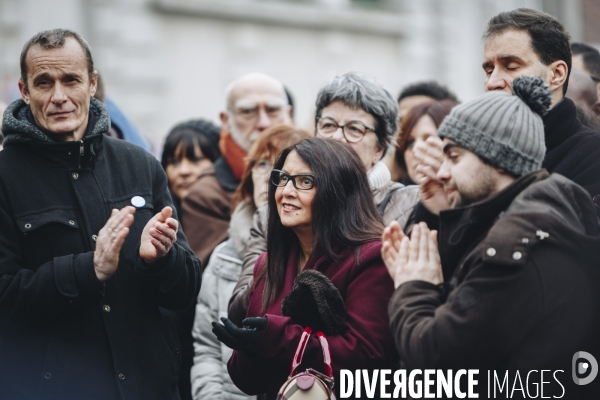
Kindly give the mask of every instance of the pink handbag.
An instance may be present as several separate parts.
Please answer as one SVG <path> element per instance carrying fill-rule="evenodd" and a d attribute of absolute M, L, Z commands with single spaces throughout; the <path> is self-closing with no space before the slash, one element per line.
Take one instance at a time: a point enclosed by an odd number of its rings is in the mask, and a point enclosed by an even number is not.
<path fill-rule="evenodd" d="M 336 400 L 335 394 L 333 389 L 334 383 L 332 364 L 329 346 L 325 336 L 321 331 L 316 332 L 322 349 L 326 375 L 311 368 L 308 369 L 304 372 L 296 373 L 296 370 L 302 361 L 303 355 L 312 330 L 310 327 L 306 327 L 301 337 L 294 356 L 291 369 L 290 376 L 287 381 L 283 384 L 278 393 L 277 400 L 325 399 L 330 400 Z"/>

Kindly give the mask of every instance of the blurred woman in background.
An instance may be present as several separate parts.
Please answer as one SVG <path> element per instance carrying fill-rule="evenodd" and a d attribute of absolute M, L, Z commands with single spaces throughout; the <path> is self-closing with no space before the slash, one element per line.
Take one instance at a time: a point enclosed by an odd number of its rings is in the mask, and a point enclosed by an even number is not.
<path fill-rule="evenodd" d="M 229 239 L 216 247 L 203 274 L 203 282 L 198 301 L 192 334 L 195 348 L 194 363 L 191 374 L 193 399 L 242 399 L 248 397 L 234 386 L 227 371 L 227 362 L 233 350 L 220 343 L 212 332 L 211 322 L 227 315 L 227 306 L 233 290 L 242 269 L 242 261 L 250 234 L 253 215 L 257 208 L 266 203 L 268 198 L 268 181 L 277 155 L 285 148 L 311 136 L 309 132 L 286 125 L 277 125 L 263 131 L 250 150 L 246 168 L 242 176 L 241 182 L 232 199 L 232 214 L 229 229 Z"/>
<path fill-rule="evenodd" d="M 181 222 L 181 199 L 186 196 L 190 185 L 197 180 L 203 169 L 212 164 L 220 154 L 218 146 L 219 136 L 219 128 L 208 120 L 198 119 L 181 123 L 172 128 L 165 140 L 162 154 L 161 163 L 166 173 L 177 218 Z M 161 314 L 172 321 L 177 330 L 181 348 L 181 360 L 182 364 L 178 383 L 181 400 L 191 400 L 191 388 L 189 376 L 193 363 L 193 348 L 191 332 L 194 318 L 195 304 L 186 310 L 174 311 L 161 308 Z"/>
<path fill-rule="evenodd" d="M 359 369 L 392 368 L 398 359 L 389 327 L 387 305 L 394 288 L 380 255 L 381 247 L 382 217 L 375 205 L 366 172 L 357 153 L 349 145 L 329 139 L 311 138 L 285 149 L 274 166 L 269 191 L 268 242 L 268 252 L 261 255 L 256 262 L 247 315 L 242 328 L 235 326 L 230 320 L 222 318 L 224 325 L 213 323 L 213 331 L 222 342 L 235 349 L 227 367 L 234 383 L 246 393 L 266 393 L 268 399 L 275 399 L 278 389 L 287 379 L 296 348 L 306 325 L 294 317 L 282 314 L 282 302 L 292 290 L 296 278 L 302 271 L 317 270 L 339 296 L 347 315 L 337 333 L 328 336 L 335 377 L 339 375 L 339 369 Z M 309 337 L 302 365 L 324 372 L 321 348 L 317 336 Z M 325 326 L 331 321 L 317 314 L 309 316 Z M 297 308 L 305 312 L 308 303 L 301 302 Z M 320 302 L 327 308 L 329 302 Z"/>
<path fill-rule="evenodd" d="M 218 127 L 207 120 L 197 119 L 181 123 L 172 128 L 165 140 L 162 156 L 161 163 L 167 175 L 178 218 L 181 217 L 180 207 L 181 201 L 188 193 L 190 185 L 197 180 L 204 168 L 211 165 L 220 155 L 218 144 L 220 136 Z"/>
<path fill-rule="evenodd" d="M 420 200 L 413 210 L 404 229 L 405 233 L 409 233 L 415 223 L 424 222 L 432 229 L 438 230 L 438 215 L 441 210 L 449 208 L 449 204 L 442 184 L 435 178 L 435 174 L 426 163 L 442 162 L 436 158 L 443 157 L 442 142 L 437 135 L 438 129 L 444 119 L 458 102 L 451 100 L 432 101 L 413 107 L 402 120 L 400 134 L 397 141 L 396 162 L 401 166 L 405 166 L 408 173 L 409 181 L 405 184 L 416 184 L 421 187 Z M 429 152 L 430 147 L 436 151 Z"/>

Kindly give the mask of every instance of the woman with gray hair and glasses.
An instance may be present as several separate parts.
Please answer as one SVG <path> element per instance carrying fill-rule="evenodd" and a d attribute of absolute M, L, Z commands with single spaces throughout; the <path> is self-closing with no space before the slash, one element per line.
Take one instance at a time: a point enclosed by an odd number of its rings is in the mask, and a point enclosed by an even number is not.
<path fill-rule="evenodd" d="M 365 74 L 351 72 L 334 78 L 322 86 L 316 99 L 316 137 L 329 138 L 349 144 L 359 157 L 366 171 L 373 198 L 386 226 L 395 220 L 404 228 L 419 198 L 419 186 L 406 186 L 392 181 L 390 172 L 385 164 L 381 161 L 398 128 L 398 105 L 394 97 L 376 80 Z M 248 307 L 247 290 L 252 281 L 252 273 L 257 257 L 267 249 L 266 229 L 267 213 L 266 207 L 261 207 L 254 216 L 253 228 L 244 261 L 243 271 L 234 290 L 229 306 L 229 318 L 239 325 L 245 316 Z"/>
<path fill-rule="evenodd" d="M 399 222 L 400 226 L 404 226 L 413 208 L 418 200 L 418 188 L 405 186 L 391 181 L 391 175 L 386 165 L 381 161 L 398 128 L 398 105 L 394 97 L 380 84 L 373 78 L 365 74 L 351 72 L 334 78 L 321 87 L 316 100 L 316 127 L 315 132 L 317 137 L 329 138 L 346 143 L 358 154 L 366 171 L 375 201 L 386 225 L 395 220 Z"/>

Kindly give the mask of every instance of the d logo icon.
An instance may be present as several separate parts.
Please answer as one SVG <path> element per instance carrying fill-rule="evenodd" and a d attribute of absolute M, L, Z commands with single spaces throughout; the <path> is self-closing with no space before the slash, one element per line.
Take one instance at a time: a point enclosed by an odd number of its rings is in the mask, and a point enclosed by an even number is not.
<path fill-rule="evenodd" d="M 586 385 L 592 382 L 596 377 L 598 373 L 598 364 L 596 359 L 591 354 L 584 351 L 580 351 L 575 353 L 572 359 L 572 377 L 575 384 L 580 385 Z M 577 374 L 585 374 L 588 370 L 590 371 L 589 375 L 584 378 L 579 378 Z M 577 365 L 579 359 L 585 359 L 587 362 L 582 362 Z"/>

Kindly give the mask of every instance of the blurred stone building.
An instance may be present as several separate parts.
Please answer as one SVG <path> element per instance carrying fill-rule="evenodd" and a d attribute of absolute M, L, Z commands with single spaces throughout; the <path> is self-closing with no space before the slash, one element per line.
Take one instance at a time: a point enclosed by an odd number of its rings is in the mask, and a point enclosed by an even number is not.
<path fill-rule="evenodd" d="M 600 0 L 51 0 L 0 0 L 0 101 L 9 102 L 18 97 L 19 55 L 25 41 L 40 30 L 61 27 L 76 30 L 88 40 L 92 48 L 97 68 L 103 76 L 107 93 L 131 118 L 158 149 L 169 127 L 180 120 L 203 116 L 217 122 L 218 113 L 224 106 L 224 89 L 231 80 L 245 73 L 256 71 L 268 73 L 284 82 L 294 95 L 296 122 L 303 127 L 312 128 L 315 97 L 319 86 L 334 75 L 352 70 L 366 72 L 374 76 L 396 95 L 405 84 L 421 79 L 435 79 L 447 85 L 465 101 L 482 92 L 483 73 L 481 69 L 482 47 L 481 36 L 487 20 L 498 12 L 521 7 L 530 7 L 546 11 L 558 17 L 569 29 L 574 40 L 600 45 Z"/>

